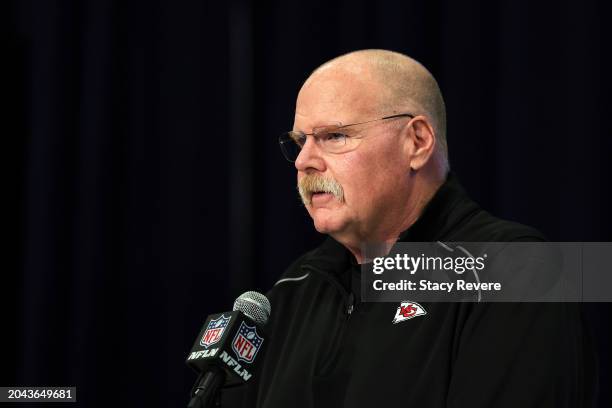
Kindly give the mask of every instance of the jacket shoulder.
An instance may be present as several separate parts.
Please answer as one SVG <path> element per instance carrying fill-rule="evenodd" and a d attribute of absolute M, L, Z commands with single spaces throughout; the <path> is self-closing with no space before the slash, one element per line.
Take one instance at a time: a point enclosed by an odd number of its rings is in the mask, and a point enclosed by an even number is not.
<path fill-rule="evenodd" d="M 284 271 L 275 284 L 275 285 L 284 280 L 291 279 L 293 280 L 299 278 L 304 275 L 305 272 L 303 271 L 302 266 L 305 262 L 308 259 L 316 253 L 318 248 L 317 248 L 303 254 L 290 264 L 288 268 Z"/>
<path fill-rule="evenodd" d="M 515 222 L 499 218 L 492 215 L 486 211 L 480 210 L 467 220 L 458 228 L 454 232 L 450 240 L 461 241 L 461 240 L 477 242 L 500 242 L 523 241 L 548 241 L 543 233 L 532 227 Z"/>

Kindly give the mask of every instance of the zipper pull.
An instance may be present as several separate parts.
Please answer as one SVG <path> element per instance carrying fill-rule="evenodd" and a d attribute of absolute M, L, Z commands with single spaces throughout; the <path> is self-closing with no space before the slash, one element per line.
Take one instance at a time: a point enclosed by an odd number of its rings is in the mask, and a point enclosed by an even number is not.
<path fill-rule="evenodd" d="M 354 309 L 354 297 L 353 293 L 350 293 L 348 298 L 347 307 L 347 315 L 350 317 Z"/>

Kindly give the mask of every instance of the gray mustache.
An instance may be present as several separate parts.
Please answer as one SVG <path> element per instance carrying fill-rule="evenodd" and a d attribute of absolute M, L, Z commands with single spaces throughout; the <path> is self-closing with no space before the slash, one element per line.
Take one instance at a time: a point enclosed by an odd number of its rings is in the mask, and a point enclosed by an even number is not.
<path fill-rule="evenodd" d="M 303 203 L 307 205 L 311 204 L 311 198 L 313 193 L 320 192 L 330 193 L 342 203 L 344 200 L 344 195 L 342 186 L 339 183 L 332 179 L 314 175 L 307 175 L 298 181 L 298 190 Z"/>

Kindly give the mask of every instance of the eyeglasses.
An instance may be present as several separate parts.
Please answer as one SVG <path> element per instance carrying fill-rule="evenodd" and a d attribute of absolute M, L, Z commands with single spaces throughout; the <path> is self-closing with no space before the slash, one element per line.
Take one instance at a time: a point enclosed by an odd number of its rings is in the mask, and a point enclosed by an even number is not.
<path fill-rule="evenodd" d="M 356 141 L 365 137 L 367 135 L 359 136 L 356 135 L 352 136 L 347 134 L 343 131 L 350 127 L 379 121 L 405 117 L 415 118 L 415 115 L 408 113 L 402 113 L 381 118 L 362 122 L 345 125 L 338 123 L 322 127 L 313 128 L 311 133 L 305 133 L 301 131 L 290 131 L 282 134 L 279 138 L 279 142 L 281 150 L 285 158 L 290 162 L 295 162 L 307 140 L 307 136 L 313 136 L 323 151 L 328 153 L 339 154 L 350 151 L 356 147 Z"/>

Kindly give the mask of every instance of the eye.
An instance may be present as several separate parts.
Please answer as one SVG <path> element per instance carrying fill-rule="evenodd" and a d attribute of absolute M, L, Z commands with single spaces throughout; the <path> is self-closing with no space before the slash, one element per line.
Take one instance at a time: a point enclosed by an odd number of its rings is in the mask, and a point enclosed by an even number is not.
<path fill-rule="evenodd" d="M 322 140 L 325 142 L 334 143 L 341 143 L 345 141 L 347 136 L 345 134 L 336 132 L 330 132 L 325 134 Z"/>

